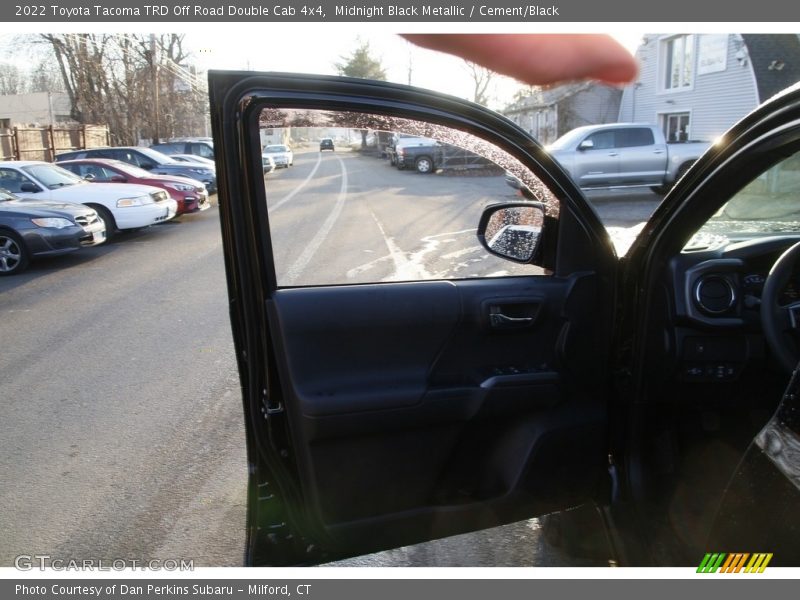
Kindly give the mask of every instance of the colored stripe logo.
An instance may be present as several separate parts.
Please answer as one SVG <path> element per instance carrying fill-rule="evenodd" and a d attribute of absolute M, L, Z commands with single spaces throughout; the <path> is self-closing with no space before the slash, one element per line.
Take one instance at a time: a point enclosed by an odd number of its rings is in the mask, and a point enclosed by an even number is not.
<path fill-rule="evenodd" d="M 701 573 L 763 573 L 773 557 L 773 553 L 706 553 L 696 572 Z"/>

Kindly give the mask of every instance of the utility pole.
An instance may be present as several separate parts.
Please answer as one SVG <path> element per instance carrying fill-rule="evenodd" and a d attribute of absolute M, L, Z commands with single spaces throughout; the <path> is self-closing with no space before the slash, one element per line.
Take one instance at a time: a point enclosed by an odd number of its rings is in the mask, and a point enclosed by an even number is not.
<path fill-rule="evenodd" d="M 55 123 L 52 94 L 49 90 L 47 93 L 49 123 L 52 127 Z"/>
<path fill-rule="evenodd" d="M 412 48 L 411 47 L 410 42 L 406 41 L 408 54 L 407 80 L 408 85 L 411 86 L 412 84 L 413 62 Z"/>
<path fill-rule="evenodd" d="M 158 72 L 157 49 L 155 34 L 150 33 L 150 48 L 151 74 L 153 89 L 154 112 L 152 141 L 154 145 L 160 142 L 159 114 L 160 110 L 159 101 L 159 79 Z"/>

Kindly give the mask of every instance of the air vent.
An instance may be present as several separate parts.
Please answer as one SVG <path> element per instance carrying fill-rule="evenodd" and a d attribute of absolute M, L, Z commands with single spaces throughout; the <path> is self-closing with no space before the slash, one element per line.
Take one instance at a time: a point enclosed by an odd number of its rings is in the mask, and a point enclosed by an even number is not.
<path fill-rule="evenodd" d="M 698 280 L 695 287 L 694 299 L 698 307 L 707 314 L 716 315 L 720 315 L 726 313 L 734 307 L 736 300 L 736 294 L 735 289 L 732 283 L 728 278 L 718 275 L 707 275 Z"/>

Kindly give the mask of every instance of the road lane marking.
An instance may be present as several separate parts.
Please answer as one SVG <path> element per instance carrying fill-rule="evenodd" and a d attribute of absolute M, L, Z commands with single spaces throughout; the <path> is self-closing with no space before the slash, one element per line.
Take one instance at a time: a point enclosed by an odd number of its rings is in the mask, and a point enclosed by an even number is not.
<path fill-rule="evenodd" d="M 474 227 L 469 229 L 465 229 L 451 232 L 447 232 L 430 236 L 426 236 L 423 240 L 427 240 L 441 237 L 450 236 L 456 236 L 461 234 L 475 232 L 476 230 Z"/>
<path fill-rule="evenodd" d="M 438 279 L 445 279 L 462 269 L 469 267 L 471 263 L 461 263 L 450 265 L 442 271 L 432 273 L 427 270 L 425 263 L 426 257 L 438 249 L 443 244 L 454 243 L 456 237 L 470 233 L 474 233 L 475 229 L 469 229 L 443 233 L 427 236 L 421 239 L 423 246 L 415 252 L 405 252 L 399 248 L 393 237 L 389 236 L 382 224 L 373 211 L 369 211 L 377 226 L 390 253 L 349 270 L 346 274 L 348 279 L 353 279 L 385 262 L 392 261 L 394 268 L 393 272 L 380 280 L 384 282 L 405 281 L 418 281 Z M 481 246 L 472 246 L 440 256 L 438 258 L 453 258 L 474 253 L 481 250 Z"/>
<path fill-rule="evenodd" d="M 441 255 L 441 259 L 452 259 L 457 258 L 482 250 L 482 247 L 479 245 L 475 245 L 456 251 Z"/>
<path fill-rule="evenodd" d="M 432 277 L 424 267 L 420 260 L 416 260 L 414 255 L 409 256 L 398 247 L 393 238 L 387 235 L 385 230 L 375 214 L 371 210 L 371 214 L 383 237 L 386 245 L 389 251 L 389 256 L 394 264 L 394 273 L 382 281 L 422 280 L 429 279 Z"/>
<path fill-rule="evenodd" d="M 341 213 L 347 196 L 348 179 L 346 166 L 340 157 L 335 156 L 341 167 L 341 185 L 339 194 L 335 205 L 322 226 L 315 235 L 309 242 L 305 249 L 295 262 L 288 270 L 285 276 L 281 282 L 281 285 L 291 285 L 301 275 L 303 271 L 308 265 L 311 259 L 328 236 Z"/>
<path fill-rule="evenodd" d="M 269 208 L 275 210 L 290 200 L 302 189 L 306 186 L 316 173 L 321 163 L 322 155 L 318 154 L 317 161 L 311 171 L 305 179 L 287 195 L 279 201 Z"/>

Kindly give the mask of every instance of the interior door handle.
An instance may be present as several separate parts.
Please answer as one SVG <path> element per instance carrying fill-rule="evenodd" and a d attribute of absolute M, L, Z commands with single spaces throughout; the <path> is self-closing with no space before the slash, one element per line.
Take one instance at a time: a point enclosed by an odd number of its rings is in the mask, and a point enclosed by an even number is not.
<path fill-rule="evenodd" d="M 540 315 L 541 299 L 521 298 L 495 298 L 484 301 L 483 306 L 484 313 L 488 318 L 485 322 L 491 330 L 510 330 L 527 328 L 534 326 Z"/>
<path fill-rule="evenodd" d="M 534 317 L 511 317 L 501 313 L 492 313 L 490 316 L 490 320 L 493 327 L 501 328 L 505 327 L 524 326 L 531 324 L 534 320 Z"/>

